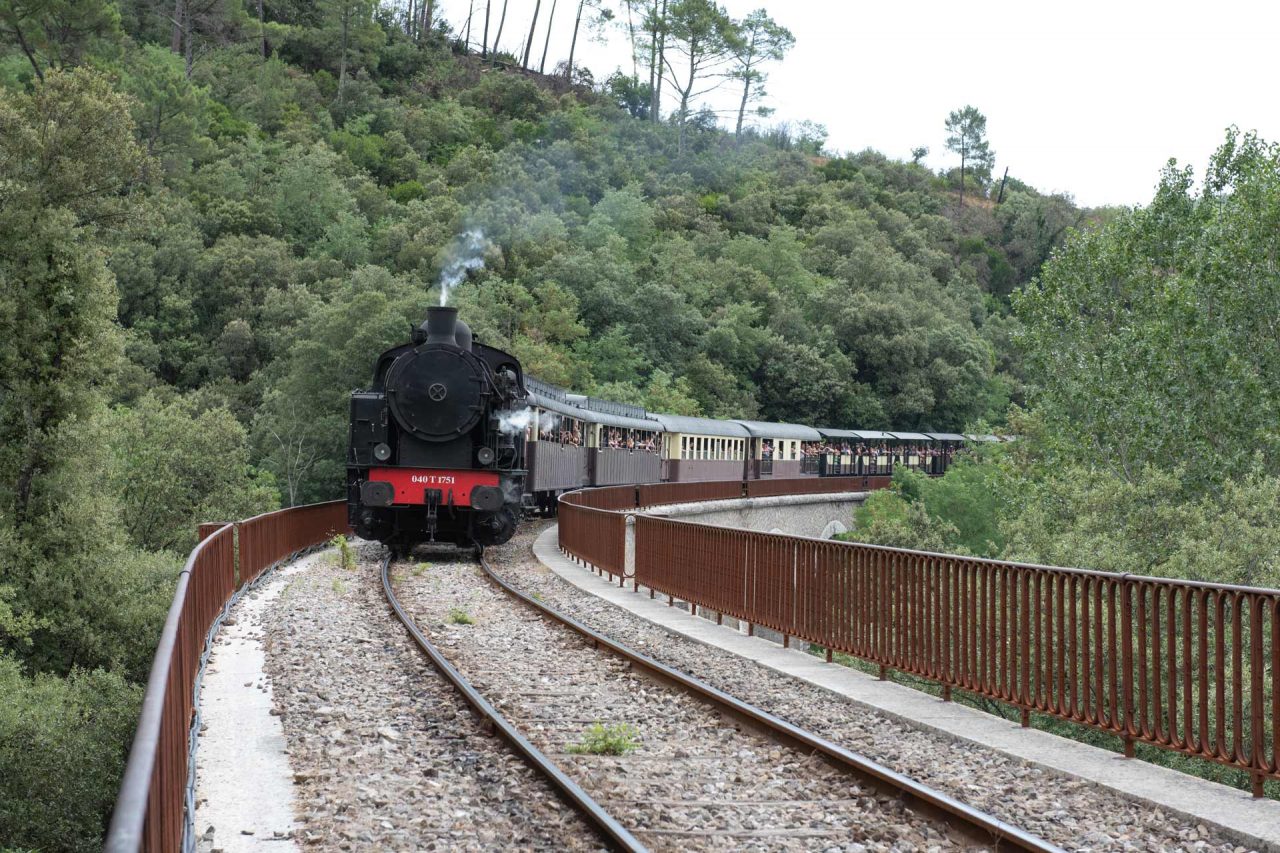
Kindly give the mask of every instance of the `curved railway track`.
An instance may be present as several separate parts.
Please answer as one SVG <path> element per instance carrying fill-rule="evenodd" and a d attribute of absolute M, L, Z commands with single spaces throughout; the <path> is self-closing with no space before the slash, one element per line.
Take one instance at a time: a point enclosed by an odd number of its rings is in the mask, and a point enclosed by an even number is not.
<path fill-rule="evenodd" d="M 421 629 L 394 588 L 390 555 L 380 565 L 383 590 L 389 604 L 416 644 L 494 732 L 500 735 L 596 828 L 602 840 L 616 850 L 645 850 L 649 847 L 831 845 L 870 839 L 888 844 L 897 837 L 890 827 L 901 824 L 903 838 L 927 838 L 930 847 L 1048 851 L 1061 850 L 1039 838 L 659 662 L 592 629 L 517 590 L 499 576 L 480 553 L 476 563 L 486 579 L 500 592 L 488 606 L 507 609 L 499 618 L 510 621 L 499 650 L 514 651 L 525 640 L 564 650 L 551 677 L 511 655 L 496 668 L 482 665 L 492 651 L 468 655 L 455 634 L 443 640 L 450 654 Z M 616 717 L 653 720 L 656 712 L 681 722 L 691 739 L 682 746 L 609 759 L 556 751 L 574 726 L 593 721 L 582 708 Z M 670 790 L 680 790 L 683 778 L 685 796 L 671 798 Z"/>

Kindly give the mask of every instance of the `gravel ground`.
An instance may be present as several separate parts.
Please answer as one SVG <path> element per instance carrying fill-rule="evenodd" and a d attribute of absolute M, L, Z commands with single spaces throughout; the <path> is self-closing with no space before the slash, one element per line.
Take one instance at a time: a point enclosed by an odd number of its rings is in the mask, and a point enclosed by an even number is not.
<path fill-rule="evenodd" d="M 820 759 L 786 747 L 740 725 L 685 691 L 660 684 L 615 656 L 598 652 L 576 633 L 540 616 L 487 582 L 471 557 L 442 552 L 395 564 L 396 592 L 405 608 L 455 666 L 517 726 L 645 844 L 659 850 L 937 850 L 965 848 L 966 843 L 926 818 L 905 809 L 897 797 L 880 795 Z M 618 756 L 573 753 L 594 724 L 632 726 L 635 752 Z"/>
<path fill-rule="evenodd" d="M 531 554 L 531 543 L 549 522 L 528 521 L 511 543 L 485 552 L 493 568 L 526 594 L 537 593 L 545 602 L 609 636 L 771 712 L 1065 848 L 1078 851 L 1128 851 L 1205 850 L 1245 853 L 1247 849 L 1223 838 L 1208 826 L 1195 824 L 1160 809 L 1122 799 L 1115 792 L 966 743 L 960 743 L 872 712 L 818 687 L 679 636 L 579 590 L 556 577 Z"/>
<path fill-rule="evenodd" d="M 357 568 L 341 569 L 333 557 L 291 578 L 273 580 L 288 584 L 264 616 L 268 671 L 276 697 L 272 713 L 282 716 L 298 803 L 299 842 L 314 850 L 594 849 L 599 843 L 578 815 L 497 739 L 482 732 L 469 708 L 431 667 L 390 612 L 382 593 L 376 547 L 362 547 Z"/>

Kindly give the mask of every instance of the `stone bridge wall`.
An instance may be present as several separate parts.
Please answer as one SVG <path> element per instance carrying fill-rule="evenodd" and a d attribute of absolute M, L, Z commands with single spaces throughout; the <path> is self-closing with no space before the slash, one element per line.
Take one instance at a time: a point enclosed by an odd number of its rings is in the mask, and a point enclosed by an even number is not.
<path fill-rule="evenodd" d="M 644 512 L 650 515 L 685 519 L 707 524 L 772 533 L 828 538 L 849 528 L 854 508 L 864 501 L 868 492 L 846 492 L 841 493 L 748 498 L 690 503 L 654 507 Z M 634 571 L 634 522 L 629 516 L 626 537 L 626 572 L 631 575 Z"/>

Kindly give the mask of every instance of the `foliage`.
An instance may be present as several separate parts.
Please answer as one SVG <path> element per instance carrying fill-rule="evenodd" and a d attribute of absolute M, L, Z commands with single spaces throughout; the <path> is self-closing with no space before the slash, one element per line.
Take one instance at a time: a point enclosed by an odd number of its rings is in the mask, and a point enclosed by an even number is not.
<path fill-rule="evenodd" d="M 1280 193 L 1280 148 L 1232 130 L 1210 163 L 1201 192 L 1193 192 L 1191 171 L 1169 164 L 1151 206 L 1121 214 L 1104 227 L 1078 235 L 1015 305 L 1024 326 L 1022 341 L 1037 390 L 1038 407 L 1048 426 L 1100 467 L 1117 470 L 1126 480 L 1136 480 L 1144 466 L 1174 470 L 1204 485 L 1247 474 L 1260 451 L 1264 470 L 1277 474 L 1280 457 L 1280 352 L 1275 345 L 1274 317 L 1280 316 L 1280 279 L 1273 262 L 1280 245 L 1276 214 Z"/>
<path fill-rule="evenodd" d="M 961 454 L 944 477 L 934 479 L 902 467 L 895 471 L 891 488 L 873 493 L 855 512 L 855 528 L 843 538 L 883 545 L 997 558 L 1003 553 L 1004 535 L 999 527 L 1004 511 L 1000 465 L 993 460 L 981 460 L 974 456 Z"/>
<path fill-rule="evenodd" d="M 47 69 L 68 69 L 86 60 L 91 50 L 109 52 L 120 35 L 120 20 L 116 5 L 108 0 L 0 0 L 0 34 L 6 42 L 16 45 L 30 64 L 37 77 L 44 82 Z"/>
<path fill-rule="evenodd" d="M 679 151 L 684 151 L 694 100 L 715 88 L 724 80 L 719 73 L 734 59 L 739 43 L 739 32 L 723 8 L 712 0 L 674 0 L 666 11 L 664 48 L 670 55 L 662 72 L 679 97 L 679 106 L 675 115 L 679 130 Z"/>
<path fill-rule="evenodd" d="M 1193 193 L 1191 170 L 1169 165 L 1151 206 L 1116 213 L 1098 228 L 1074 233 L 1026 290 L 1013 296 L 1019 322 L 1011 328 L 1025 351 L 1025 377 L 1032 391 L 1030 411 L 1013 411 L 1009 427 L 1020 439 L 993 457 L 960 459 L 941 480 L 897 476 L 892 490 L 874 495 L 858 513 L 856 538 L 1057 565 L 1260 586 L 1280 586 L 1280 480 L 1276 452 L 1277 362 L 1269 318 L 1278 312 L 1275 211 L 1280 208 L 1280 152 L 1275 146 L 1232 130 L 1209 165 L 1202 190 Z M 1014 189 L 1022 210 L 1049 211 L 1062 202 Z M 1025 212 L 1011 211 L 1010 222 L 1025 221 Z"/>
<path fill-rule="evenodd" d="M 150 394 L 131 408 L 118 407 L 101 425 L 103 433 L 110 436 L 115 460 L 114 485 L 121 498 L 121 519 L 132 543 L 138 547 L 184 554 L 197 543 L 192 520 L 238 520 L 278 507 L 274 482 L 257 474 L 250 466 L 247 431 L 226 408 L 221 407 L 197 413 L 190 400 L 179 399 L 166 403 Z"/>
<path fill-rule="evenodd" d="M 639 748 L 639 738 L 637 729 L 629 724 L 602 724 L 597 722 L 587 729 L 579 743 L 569 744 L 566 748 L 568 752 L 578 754 L 607 755 L 619 756 L 628 754 Z"/>
<path fill-rule="evenodd" d="M 980 184 L 989 179 L 994 160 L 994 155 L 986 138 L 986 117 L 972 105 L 950 112 L 945 124 L 948 135 L 945 141 L 947 149 L 961 156 L 961 193 L 963 197 L 963 185 L 965 168 L 969 165 Z"/>
<path fill-rule="evenodd" d="M 15 660 L 0 653 L 0 764 L 0 836 L 8 846 L 45 850 L 89 851 L 101 849 L 99 837 L 110 815 L 141 700 L 141 688 L 129 684 L 118 675 L 101 670 L 76 670 L 66 680 L 50 675 L 25 676 Z"/>
<path fill-rule="evenodd" d="M 339 558 L 339 568 L 350 570 L 355 567 L 353 550 L 347 537 L 342 534 L 337 534 L 330 541 L 330 545 L 337 550 Z"/>
<path fill-rule="evenodd" d="M 741 82 L 742 92 L 737 117 L 735 134 L 741 136 L 746 111 L 749 105 L 762 99 L 766 93 L 764 87 L 767 76 L 759 67 L 766 62 L 780 62 L 795 44 L 795 39 L 792 33 L 772 20 L 764 9 L 757 9 L 738 24 L 733 47 L 735 64 L 728 73 L 729 78 Z M 768 114 L 768 109 L 761 107 L 756 111 L 762 115 Z"/>
<path fill-rule="evenodd" d="M 475 625 L 475 619 L 464 610 L 460 608 L 454 607 L 449 610 L 445 621 L 450 624 L 461 625 Z"/>

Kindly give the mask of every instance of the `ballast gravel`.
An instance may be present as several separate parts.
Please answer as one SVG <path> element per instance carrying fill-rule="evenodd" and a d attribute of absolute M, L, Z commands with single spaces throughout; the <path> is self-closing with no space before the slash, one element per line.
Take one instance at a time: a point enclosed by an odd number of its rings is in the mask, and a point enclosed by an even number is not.
<path fill-rule="evenodd" d="M 553 574 L 532 555 L 532 543 L 548 522 L 526 522 L 511 543 L 485 551 L 491 566 L 512 585 L 606 635 L 783 718 L 1072 851 L 1217 851 L 1221 853 L 1248 853 L 1246 848 L 1226 839 L 1206 825 L 1190 823 L 1180 816 L 1117 796 L 1107 789 L 885 717 L 811 684 L 679 636 L 573 587 Z"/>
<path fill-rule="evenodd" d="M 275 702 L 272 712 L 282 718 L 294 782 L 300 829 L 296 841 L 308 850 L 595 850 L 600 843 L 576 813 L 498 739 L 483 732 L 469 708 L 427 662 L 389 610 L 382 593 L 376 546 L 361 546 L 357 566 L 343 569 L 331 555 L 303 573 L 275 581 L 287 584 L 264 616 L 266 670 L 273 683 Z"/>
<path fill-rule="evenodd" d="M 883 851 L 980 849 L 924 816 L 907 810 L 899 798 L 880 794 L 815 756 L 788 748 L 730 719 L 686 691 L 658 683 L 616 656 L 594 649 L 588 640 L 537 613 L 489 583 L 469 555 L 419 553 L 417 559 L 394 563 L 395 592 L 420 629 L 501 712 L 644 844 L 654 850 L 792 850 Z M 620 756 L 581 751 L 596 726 L 627 727 L 621 739 L 633 748 Z"/>

